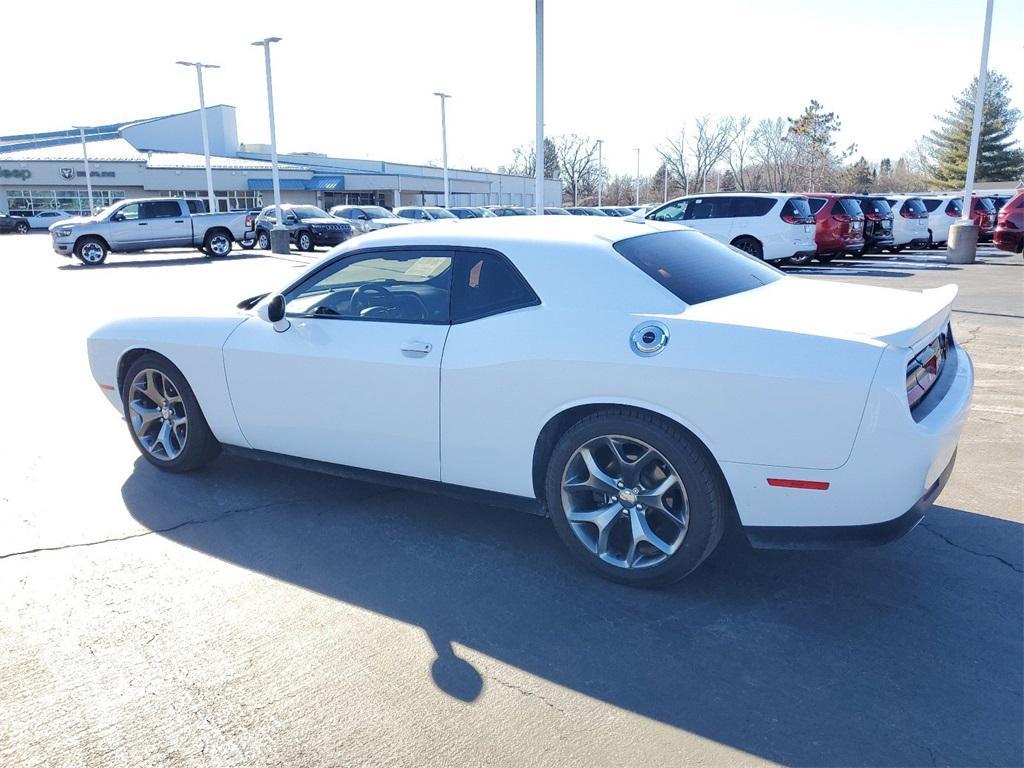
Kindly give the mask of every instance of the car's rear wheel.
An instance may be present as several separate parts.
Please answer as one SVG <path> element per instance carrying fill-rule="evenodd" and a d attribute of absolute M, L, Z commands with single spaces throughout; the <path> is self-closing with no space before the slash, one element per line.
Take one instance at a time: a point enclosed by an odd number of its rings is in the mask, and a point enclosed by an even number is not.
<path fill-rule="evenodd" d="M 181 371 L 163 356 L 148 352 L 134 362 L 126 373 L 122 383 L 122 401 L 130 433 L 141 454 L 148 462 L 161 469 L 174 472 L 183 472 L 193 470 L 208 463 L 219 453 L 220 446 L 210 430 L 192 390 Z"/>
<path fill-rule="evenodd" d="M 262 250 L 269 250 L 271 246 L 270 234 L 265 230 L 261 230 L 257 233 L 256 240 L 256 247 Z"/>
<path fill-rule="evenodd" d="M 297 237 L 297 243 L 299 251 L 309 252 L 314 250 L 314 242 L 311 233 L 307 231 L 301 231 Z"/>
<path fill-rule="evenodd" d="M 836 254 L 819 254 L 814 258 L 820 263 L 826 264 L 831 262 L 836 256 Z"/>
<path fill-rule="evenodd" d="M 763 249 L 761 243 L 752 237 L 745 236 L 735 239 L 731 244 L 740 250 L 745 252 L 752 256 L 763 260 Z"/>
<path fill-rule="evenodd" d="M 107 257 L 108 251 L 106 244 L 100 238 L 94 237 L 85 237 L 76 244 L 74 250 L 76 256 L 84 265 L 98 265 L 103 263 Z"/>
<path fill-rule="evenodd" d="M 214 232 L 207 235 L 204 244 L 204 249 L 209 255 L 217 257 L 223 257 L 229 255 L 232 249 L 232 238 L 227 234 L 223 232 Z"/>
<path fill-rule="evenodd" d="M 549 460 L 545 486 L 547 506 L 559 536 L 577 558 L 608 579 L 641 586 L 659 586 L 673 583 L 693 571 L 714 549 L 723 534 L 728 498 L 713 460 L 696 440 L 681 428 L 646 413 L 629 409 L 613 409 L 588 416 L 569 429 L 558 441 Z"/>
<path fill-rule="evenodd" d="M 21 234 L 25 234 L 29 232 L 29 225 L 25 222 L 16 222 L 15 229 L 16 233 Z"/>

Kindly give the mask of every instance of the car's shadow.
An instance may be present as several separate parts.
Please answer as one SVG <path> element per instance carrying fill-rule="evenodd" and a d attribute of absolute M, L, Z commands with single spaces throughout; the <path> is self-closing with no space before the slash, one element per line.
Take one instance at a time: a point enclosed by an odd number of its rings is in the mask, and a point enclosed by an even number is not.
<path fill-rule="evenodd" d="M 121 489 L 125 504 L 139 523 L 184 546 L 307 589 L 424 628 L 438 655 L 425 679 L 455 698 L 471 703 L 489 682 L 457 652 L 460 644 L 582 694 L 770 760 L 795 765 L 1018 764 L 1022 749 L 1021 525 L 939 506 L 903 541 L 878 549 L 814 552 L 758 552 L 735 540 L 722 547 L 693 576 L 667 591 L 641 591 L 600 580 L 570 561 L 547 520 L 519 513 L 224 457 L 204 472 L 166 476 L 140 459 Z"/>
<path fill-rule="evenodd" d="M 228 261 L 237 261 L 264 258 L 270 254 L 262 251 L 233 251 L 230 255 L 222 257 L 209 257 L 193 249 L 161 251 L 159 255 L 155 253 L 142 253 L 138 255 L 114 253 L 101 265 L 96 266 L 84 264 L 76 260 L 57 266 L 58 269 L 67 271 L 126 268 L 141 268 L 212 264 Z"/>

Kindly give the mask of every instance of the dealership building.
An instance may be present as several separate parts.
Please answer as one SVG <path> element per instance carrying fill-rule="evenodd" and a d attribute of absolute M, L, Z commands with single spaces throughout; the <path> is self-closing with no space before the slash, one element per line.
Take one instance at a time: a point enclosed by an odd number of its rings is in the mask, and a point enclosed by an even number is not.
<path fill-rule="evenodd" d="M 122 199 L 159 196 L 207 197 L 207 190 L 199 111 L 189 112 L 88 128 L 85 132 L 94 209 Z M 338 158 L 311 152 L 278 155 L 282 202 L 315 204 L 326 209 L 339 204 L 383 205 L 390 208 L 402 205 L 442 205 L 444 200 L 442 168 L 364 159 Z M 79 129 L 0 137 L 0 209 L 24 217 L 49 209 L 83 214 L 89 209 L 84 158 Z M 207 108 L 213 184 L 219 210 L 253 209 L 273 202 L 270 146 L 238 143 L 234 106 L 220 105 Z M 534 177 L 479 171 L 449 169 L 450 198 L 452 206 L 509 205 L 532 206 L 534 202 Z M 558 180 L 545 180 L 545 206 L 561 205 L 561 188 Z"/>

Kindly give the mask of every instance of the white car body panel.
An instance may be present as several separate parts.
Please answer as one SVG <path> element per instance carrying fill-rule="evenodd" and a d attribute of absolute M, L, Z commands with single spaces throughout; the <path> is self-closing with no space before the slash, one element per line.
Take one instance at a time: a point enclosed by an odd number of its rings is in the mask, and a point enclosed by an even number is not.
<path fill-rule="evenodd" d="M 950 462 L 970 403 L 974 375 L 967 353 L 959 347 L 944 396 L 921 421 L 915 421 L 907 403 L 906 376 L 909 359 L 947 326 L 956 288 L 951 286 L 918 293 L 782 276 L 762 287 L 689 306 L 611 249 L 612 242 L 638 235 L 680 230 L 679 225 L 592 217 L 532 217 L 507 223 L 501 217 L 374 232 L 335 248 L 327 260 L 375 247 L 491 248 L 507 256 L 539 296 L 541 304 L 449 326 L 296 317 L 283 333 L 252 314 L 227 318 L 123 321 L 103 327 L 89 339 L 90 364 L 97 382 L 114 384 L 123 352 L 144 347 L 165 354 L 188 377 L 216 438 L 224 443 L 526 497 L 535 496 L 533 461 L 538 438 L 548 421 L 569 408 L 590 404 L 637 406 L 675 420 L 702 441 L 723 472 L 743 524 L 750 526 L 854 526 L 893 520 L 908 510 Z M 653 317 L 670 328 L 670 343 L 655 357 L 637 357 L 627 343 L 632 329 Z M 768 487 L 770 477 L 827 481 L 828 491 Z M 407 341 L 429 342 L 430 354 L 410 356 L 401 352 Z"/>
<path fill-rule="evenodd" d="M 932 243 L 947 243 L 951 225 L 957 221 L 959 217 L 948 215 L 945 211 L 950 200 L 958 199 L 957 195 L 944 195 L 940 196 L 930 195 L 923 195 L 922 198 L 937 199 L 941 201 L 935 210 L 931 211 L 927 220 L 927 229 L 931 233 Z"/>
<path fill-rule="evenodd" d="M 920 198 L 916 196 L 900 196 L 893 198 L 889 198 L 893 213 L 893 234 L 896 247 L 906 245 L 914 241 L 927 241 L 929 230 L 929 217 L 911 218 L 904 217 L 901 212 L 903 207 L 907 200 Z"/>
<path fill-rule="evenodd" d="M 70 213 L 62 210 L 48 210 L 39 212 L 35 215 L 26 217 L 31 228 L 48 228 L 50 225 L 75 218 L 75 214 Z"/>

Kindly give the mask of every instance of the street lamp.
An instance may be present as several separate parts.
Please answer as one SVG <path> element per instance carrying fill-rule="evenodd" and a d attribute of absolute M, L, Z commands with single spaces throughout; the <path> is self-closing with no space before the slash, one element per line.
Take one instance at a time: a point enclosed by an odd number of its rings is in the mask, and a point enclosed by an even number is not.
<path fill-rule="evenodd" d="M 253 42 L 252 45 L 264 47 L 271 148 L 272 179 L 275 209 L 275 223 L 271 230 L 271 249 L 273 253 L 284 254 L 289 253 L 289 233 L 283 222 L 281 203 L 279 171 L 278 165 L 273 97 L 272 84 L 270 47 L 272 43 L 280 42 L 282 38 L 278 37 L 269 37 L 262 40 Z"/>
<path fill-rule="evenodd" d="M 543 96 L 543 0 L 536 0 L 535 20 L 536 26 L 535 32 L 536 54 L 536 126 L 535 169 L 535 210 L 537 215 L 544 215 L 545 211 L 544 188 L 544 159 Z"/>
<path fill-rule="evenodd" d="M 446 209 L 450 206 L 449 179 L 447 153 L 446 124 L 445 100 L 452 97 L 450 95 L 442 92 L 434 92 L 433 95 L 440 97 L 441 109 L 442 147 L 443 175 L 444 199 L 444 205 Z"/>
<path fill-rule="evenodd" d="M 217 209 L 212 177 L 208 130 L 202 71 L 205 67 L 210 69 L 219 68 L 219 65 L 182 61 L 178 60 L 176 64 L 188 67 L 194 67 L 196 71 L 198 86 L 202 135 L 208 196 L 208 210 L 215 213 Z"/>
<path fill-rule="evenodd" d="M 603 139 L 597 139 L 596 141 L 598 148 L 598 181 L 597 204 L 600 208 L 602 204 L 603 176 L 603 162 L 602 157 Z"/>
<path fill-rule="evenodd" d="M 92 215 L 94 211 L 94 207 L 90 168 L 85 136 L 86 126 L 71 126 L 78 129 L 80 133 L 84 162 L 86 182 L 88 194 L 89 204 L 88 215 Z"/>
<path fill-rule="evenodd" d="M 640 147 L 634 148 L 637 158 L 636 187 L 635 205 L 640 206 Z"/>

